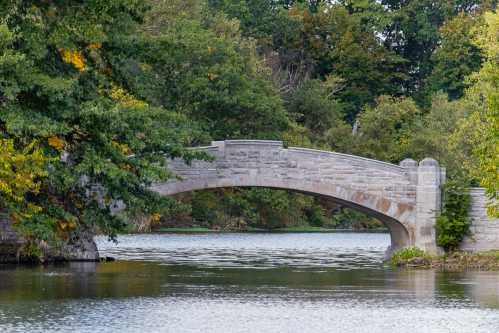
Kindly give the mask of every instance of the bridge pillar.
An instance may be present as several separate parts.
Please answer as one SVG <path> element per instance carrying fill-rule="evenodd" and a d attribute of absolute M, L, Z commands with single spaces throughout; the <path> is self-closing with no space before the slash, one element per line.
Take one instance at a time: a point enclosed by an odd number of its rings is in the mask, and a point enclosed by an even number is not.
<path fill-rule="evenodd" d="M 441 210 L 441 193 L 442 177 L 444 177 L 444 172 L 436 160 L 430 158 L 426 158 L 419 163 L 417 173 L 416 206 L 415 235 L 414 242 L 415 246 L 433 254 L 440 253 L 436 242 L 436 220 Z"/>

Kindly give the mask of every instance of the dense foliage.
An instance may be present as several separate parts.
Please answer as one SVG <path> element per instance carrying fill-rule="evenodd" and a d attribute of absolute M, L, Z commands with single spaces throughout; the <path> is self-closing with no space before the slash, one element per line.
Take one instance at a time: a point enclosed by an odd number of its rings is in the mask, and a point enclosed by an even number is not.
<path fill-rule="evenodd" d="M 420 258 L 424 260 L 426 259 L 427 260 L 431 258 L 427 253 L 422 250 L 418 248 L 413 247 L 411 248 L 405 248 L 395 251 L 394 252 L 390 258 L 390 264 L 393 266 L 400 266 L 407 263 L 410 260 L 416 258 Z"/>
<path fill-rule="evenodd" d="M 476 118 L 482 119 L 478 130 L 483 129 L 479 133 L 484 135 L 479 138 L 479 145 L 475 151 L 475 155 L 480 159 L 480 172 L 481 184 L 486 187 L 489 197 L 493 200 L 493 204 L 489 207 L 489 213 L 493 216 L 499 217 L 499 32 L 499 14 L 490 12 L 484 14 L 485 24 L 479 28 L 479 32 L 476 41 L 477 45 L 484 51 L 484 55 L 486 60 L 481 70 L 472 77 L 475 81 L 474 86 L 470 91 L 470 98 L 476 94 L 484 100 L 484 105 L 483 109 L 475 110 Z"/>
<path fill-rule="evenodd" d="M 34 141 L 22 149 L 16 151 L 12 140 L 0 139 L 0 201 L 3 203 L 2 208 L 9 211 L 14 218 L 14 222 L 28 218 L 42 209 L 25 198 L 29 195 L 35 195 L 39 192 L 41 184 L 41 178 L 45 177 L 48 173 L 46 167 L 48 160 L 43 154 L 41 150 L 35 147 L 36 142 Z"/>
<path fill-rule="evenodd" d="M 450 181 L 444 185 L 444 205 L 440 216 L 438 217 L 436 226 L 437 238 L 437 244 L 447 250 L 455 250 L 468 232 L 469 230 L 470 222 L 468 216 L 468 211 L 471 203 L 467 188 L 463 186 L 458 182 L 454 181 Z"/>
<path fill-rule="evenodd" d="M 124 216 L 112 214 L 113 205 L 120 201 L 126 204 L 129 217 L 139 213 L 160 214 L 168 210 L 169 200 L 156 197 L 144 187 L 156 179 L 164 179 L 169 176 L 162 166 L 164 155 L 189 157 L 183 147 L 190 143 L 192 136 L 189 123 L 183 116 L 153 103 L 134 91 L 132 81 L 142 76 L 139 62 L 128 61 L 137 68 L 136 72 L 127 76 L 116 69 L 116 59 L 125 56 L 146 8 L 135 1 L 121 0 L 101 2 L 51 1 L 13 1 L 1 2 L 0 47 L 1 95 L 0 124 L 2 140 L 18 154 L 32 160 L 22 164 L 35 179 L 34 188 L 29 188 L 27 208 L 35 206 L 41 208 L 24 214 L 18 223 L 20 232 L 49 242 L 77 236 L 80 230 L 96 228 L 112 236 L 125 224 Z M 43 156 L 50 157 L 49 166 L 40 171 Z M 23 175 L 23 170 L 12 165 L 19 177 Z M 23 150 L 16 151 L 34 140 L 38 141 Z M 5 208 L 12 210 L 8 200 Z"/>
<path fill-rule="evenodd" d="M 113 236 L 133 220 L 168 223 L 181 217 L 190 223 L 225 228 L 262 227 L 269 228 L 305 224 L 342 227 L 357 219 L 361 227 L 378 226 L 374 221 L 326 200 L 270 189 L 232 189 L 182 195 L 179 202 L 157 196 L 146 189 L 151 182 L 169 178 L 163 156 L 193 158 L 193 153 L 183 147 L 229 138 L 281 139 L 289 144 L 356 154 L 395 163 L 407 157 L 420 159 L 431 155 L 447 168 L 451 179 L 467 179 L 461 186 L 484 185 L 490 198 L 499 198 L 499 95 L 498 17 L 495 0 L 410 1 L 390 0 L 309 1 L 303 0 L 156 0 L 60 1 L 7 0 L 0 2 L 0 208 L 13 214 L 20 231 L 32 238 L 53 242 L 74 237 L 82 230 L 93 229 Z M 441 220 L 456 213 L 463 205 L 448 204 Z M 449 229 L 441 223 L 440 235 L 456 233 L 455 224 Z M 497 216 L 499 207 L 492 205 L 489 211 Z M 127 208 L 117 213 L 115 208 L 123 203 Z"/>

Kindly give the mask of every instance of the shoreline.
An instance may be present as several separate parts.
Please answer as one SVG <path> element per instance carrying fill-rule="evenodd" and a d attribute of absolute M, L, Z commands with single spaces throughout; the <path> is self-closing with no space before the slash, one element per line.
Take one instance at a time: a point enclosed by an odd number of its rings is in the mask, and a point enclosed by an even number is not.
<path fill-rule="evenodd" d="M 395 252 L 389 262 L 392 267 L 406 268 L 411 269 L 436 269 L 441 271 L 450 272 L 479 271 L 499 271 L 499 251 L 474 252 L 456 251 L 457 252 L 448 253 L 442 256 L 431 256 L 424 253 L 419 253 L 412 256 L 399 255 Z"/>
<path fill-rule="evenodd" d="M 189 234 L 194 233 L 389 233 L 388 229 L 338 229 L 318 227 L 296 227 L 272 229 L 249 228 L 242 230 L 226 230 L 220 229 L 220 230 L 201 227 L 188 227 L 186 228 L 159 228 L 150 232 L 153 233 L 185 233 Z"/>

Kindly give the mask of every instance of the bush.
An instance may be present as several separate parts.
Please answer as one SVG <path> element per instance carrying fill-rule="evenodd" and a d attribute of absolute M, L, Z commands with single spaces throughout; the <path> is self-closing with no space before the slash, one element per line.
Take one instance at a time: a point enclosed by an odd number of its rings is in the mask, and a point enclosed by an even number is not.
<path fill-rule="evenodd" d="M 390 264 L 393 266 L 398 266 L 402 263 L 404 263 L 413 258 L 420 257 L 424 258 L 429 259 L 430 257 L 424 250 L 414 247 L 410 248 L 406 248 L 395 251 L 392 255 L 390 259 Z"/>
<path fill-rule="evenodd" d="M 323 227 L 328 222 L 328 218 L 326 216 L 326 212 L 324 208 L 320 205 L 316 204 L 312 204 L 309 209 L 305 209 L 306 218 L 308 222 L 311 226 L 318 227 Z"/>
<path fill-rule="evenodd" d="M 447 251 L 456 249 L 465 236 L 469 231 L 470 222 L 468 216 L 469 207 L 471 202 L 468 189 L 456 181 L 451 181 L 444 186 L 444 197 L 445 203 L 441 214 L 437 219 L 436 227 L 437 237 L 437 244 L 442 247 Z"/>

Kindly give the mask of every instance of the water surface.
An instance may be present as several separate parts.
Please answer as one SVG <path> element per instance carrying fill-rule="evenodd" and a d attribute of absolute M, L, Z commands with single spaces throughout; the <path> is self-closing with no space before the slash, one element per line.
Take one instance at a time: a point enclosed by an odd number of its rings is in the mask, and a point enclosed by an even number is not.
<path fill-rule="evenodd" d="M 301 332 L 499 332 L 499 274 L 492 272 L 445 273 L 432 270 L 394 270 L 382 264 L 384 253 L 390 241 L 387 234 L 348 233 L 288 234 L 211 234 L 158 234 L 122 236 L 118 245 L 98 237 L 98 245 L 103 255 L 117 257 L 117 262 L 101 263 L 75 263 L 59 266 L 31 267 L 0 266 L 0 332 Z"/>

